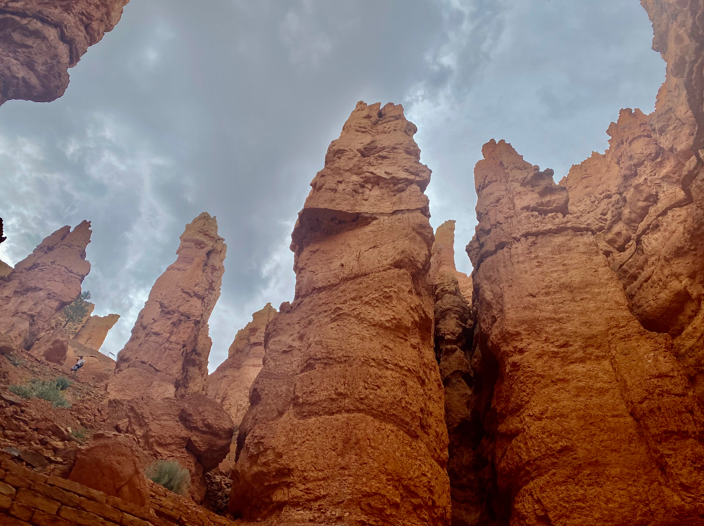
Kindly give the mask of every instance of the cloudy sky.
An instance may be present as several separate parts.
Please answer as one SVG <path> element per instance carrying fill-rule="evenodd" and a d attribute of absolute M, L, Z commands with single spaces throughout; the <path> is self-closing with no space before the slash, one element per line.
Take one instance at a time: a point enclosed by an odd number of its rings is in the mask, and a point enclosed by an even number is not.
<path fill-rule="evenodd" d="M 429 191 L 433 227 L 448 219 L 457 219 L 456 259 L 460 270 L 471 271 L 463 249 L 473 233 L 475 200 L 472 171 L 484 143 L 492 138 L 508 140 L 531 163 L 555 169 L 557 181 L 576 163 L 607 147 L 606 129 L 622 107 L 638 107 L 650 113 L 666 68 L 659 55 L 650 50 L 653 30 L 638 0 L 209 0 L 206 5 L 190 0 L 131 0 L 119 25 L 71 71 L 71 83 L 64 97 L 47 105 L 12 100 L 0 108 L 0 174 L 5 192 L 0 195 L 0 216 L 5 217 L 8 240 L 0 247 L 0 259 L 13 264 L 27 256 L 40 240 L 61 226 L 91 219 L 94 233 L 87 253 L 93 269 L 83 284 L 96 302 L 96 314 L 120 313 L 122 317 L 104 345 L 114 354 L 122 348 L 156 278 L 173 262 L 183 226 L 204 210 L 216 216 L 228 249 L 222 295 L 211 319 L 211 371 L 222 361 L 235 334 L 267 301 L 277 305 L 293 298 L 293 255 L 288 249 L 293 224 L 329 146 L 358 101 L 403 103 L 407 117 L 418 125 L 422 160 L 434 171 Z"/>

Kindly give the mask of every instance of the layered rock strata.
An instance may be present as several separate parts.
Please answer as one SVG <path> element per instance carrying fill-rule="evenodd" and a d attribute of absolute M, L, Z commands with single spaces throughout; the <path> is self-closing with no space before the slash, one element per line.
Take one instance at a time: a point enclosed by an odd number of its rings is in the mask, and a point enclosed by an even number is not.
<path fill-rule="evenodd" d="M 65 226 L 43 240 L 29 257 L 17 263 L 12 273 L 0 280 L 0 333 L 8 334 L 18 346 L 30 349 L 41 332 L 49 328 L 52 319 L 67 305 L 74 301 L 81 293 L 81 283 L 90 270 L 90 265 L 86 259 L 86 249 L 91 237 L 90 222 L 84 221 L 72 230 L 69 226 Z"/>
<path fill-rule="evenodd" d="M 59 2 L 52 0 L 5 0 L 0 6 L 0 105 L 9 100 L 20 99 L 38 102 L 50 102 L 63 95 L 69 83 L 68 69 L 75 66 L 89 47 L 100 41 L 105 33 L 111 31 L 121 18 L 122 10 L 129 0 L 66 0 Z"/>
<path fill-rule="evenodd" d="M 450 499 L 447 473 L 447 433 L 444 421 L 442 384 L 433 350 L 433 297 L 428 275 L 433 234 L 428 219 L 428 199 L 422 194 L 430 179 L 430 170 L 419 162 L 420 151 L 412 138 L 417 128 L 404 118 L 402 106 L 359 103 L 344 127 L 341 135 L 328 149 L 324 167 L 311 183 L 312 188 L 294 229 L 291 247 L 295 255 L 296 295 L 292 305 L 285 303 L 267 329 L 265 365 L 252 386 L 248 411 L 239 430 L 237 467 L 233 474 L 231 509 L 249 520 L 274 520 L 279 524 L 336 523 L 378 525 L 449 525 Z"/>
<path fill-rule="evenodd" d="M 483 148 L 484 159 L 476 165 L 475 182 L 478 195 L 476 235 L 467 249 L 474 266 L 476 323 L 473 364 L 493 359 L 499 364 L 490 410 L 484 414 L 482 449 L 496 474 L 485 486 L 495 486 L 494 499 L 486 499 L 497 522 L 515 525 L 669 524 L 701 516 L 704 511 L 704 417 L 699 403 L 672 352 L 671 336 L 646 331 L 631 312 L 622 284 L 611 268 L 588 224 L 569 213 L 568 190 L 553 183 L 551 170 L 542 171 L 524 161 L 508 144 L 491 142 Z"/>
<path fill-rule="evenodd" d="M 472 292 L 472 279 L 455 269 L 454 242 L 455 221 L 447 221 L 437 228 L 432 249 L 430 276 L 435 296 L 435 350 L 444 387 L 445 417 L 449 438 L 449 451 L 448 473 L 451 485 L 452 503 L 452 524 L 458 526 L 475 523 L 482 511 L 480 481 L 475 472 L 481 459 L 475 452 L 482 435 L 475 432 L 479 427 L 476 422 L 475 399 L 473 391 L 474 381 L 470 359 L 471 355 L 473 322 L 471 310 Z"/>
<path fill-rule="evenodd" d="M 225 241 L 217 234 L 217 220 L 204 212 L 187 226 L 180 238 L 181 242 L 177 252 L 178 258 L 156 281 L 132 331 L 130 339 L 118 356 L 116 371 L 108 386 L 108 394 L 111 399 L 130 399 L 140 395 L 155 399 L 167 398 L 193 393 L 204 393 L 207 377 L 207 365 L 212 342 L 209 336 L 208 320 L 220 295 L 226 249 Z"/>
<path fill-rule="evenodd" d="M 276 316 L 277 312 L 269 303 L 261 310 L 253 314 L 252 321 L 238 332 L 228 352 L 228 358 L 209 376 L 206 391 L 206 395 L 222 406 L 229 414 L 232 419 L 236 433 L 250 404 L 249 399 L 250 389 L 252 384 L 262 368 L 265 351 L 264 344 L 266 329 L 272 319 Z M 229 474 L 234 466 L 235 462 L 236 441 L 233 440 L 231 451 L 219 467 L 222 472 Z"/>
<path fill-rule="evenodd" d="M 654 27 L 654 49 L 660 52 L 667 63 L 667 78 L 659 92 L 655 111 L 648 116 L 637 110 L 623 110 L 618 120 L 608 128 L 610 148 L 603 154 L 595 154 L 583 163 L 574 167 L 561 183 L 570 193 L 570 213 L 579 217 L 593 232 L 601 250 L 624 286 L 631 310 L 647 330 L 670 334 L 675 340 L 675 352 L 700 396 L 704 402 L 704 245 L 704 181 L 702 157 L 704 146 L 704 100 L 702 94 L 704 74 L 704 41 L 698 20 L 704 12 L 701 2 L 692 1 L 672 2 L 642 0 Z"/>

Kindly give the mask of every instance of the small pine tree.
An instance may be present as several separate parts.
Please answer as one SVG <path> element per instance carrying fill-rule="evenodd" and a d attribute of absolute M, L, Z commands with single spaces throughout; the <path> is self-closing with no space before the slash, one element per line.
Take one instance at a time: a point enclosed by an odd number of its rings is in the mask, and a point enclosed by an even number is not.
<path fill-rule="evenodd" d="M 63 309 L 63 314 L 66 321 L 63 326 L 64 327 L 70 324 L 77 324 L 81 322 L 89 312 L 88 301 L 91 297 L 90 291 L 83 291 L 75 301 Z"/>

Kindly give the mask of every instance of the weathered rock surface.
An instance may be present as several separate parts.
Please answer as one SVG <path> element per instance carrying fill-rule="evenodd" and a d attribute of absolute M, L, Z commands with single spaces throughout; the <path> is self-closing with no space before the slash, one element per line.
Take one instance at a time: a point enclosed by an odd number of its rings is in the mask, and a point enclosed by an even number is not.
<path fill-rule="evenodd" d="M 177 260 L 158 278 L 123 350 L 119 353 L 115 373 L 107 386 L 110 399 L 129 399 L 139 396 L 158 399 L 204 392 L 208 374 L 207 365 L 212 342 L 209 336 L 208 320 L 220 294 L 226 248 L 224 240 L 217 234 L 217 219 L 204 212 L 187 226 L 181 237 Z"/>
<path fill-rule="evenodd" d="M 451 485 L 452 503 L 452 524 L 458 526 L 475 523 L 482 509 L 480 479 L 475 472 L 481 459 L 475 452 L 481 437 L 475 432 L 479 425 L 472 420 L 478 418 L 472 413 L 475 403 L 473 391 L 474 380 L 470 359 L 471 355 L 473 322 L 471 314 L 472 286 L 471 278 L 456 270 L 454 256 L 454 239 L 455 221 L 447 221 L 436 229 L 432 251 L 430 277 L 433 283 L 435 298 L 435 350 L 444 387 L 445 401 L 445 417 L 449 438 L 449 451 L 448 473 Z"/>
<path fill-rule="evenodd" d="M 6 277 L 7 276 L 12 272 L 13 268 L 13 267 L 4 262 L 0 260 L 0 278 Z"/>
<path fill-rule="evenodd" d="M 491 465 L 481 473 L 491 494 L 484 498 L 500 523 L 516 525 L 670 524 L 699 516 L 704 512 L 704 417 L 699 403 L 672 352 L 671 336 L 646 331 L 632 314 L 621 282 L 611 269 L 590 227 L 568 212 L 568 190 L 553 183 L 551 170 L 542 171 L 524 161 L 508 144 L 491 142 L 484 146 L 484 159 L 476 165 L 475 182 L 478 195 L 476 236 L 467 248 L 474 265 L 476 324 L 473 366 L 496 359 L 499 368 L 490 409 L 484 412 L 481 450 Z"/>
<path fill-rule="evenodd" d="M 0 280 L 0 333 L 8 334 L 18 346 L 29 350 L 39 334 L 49 327 L 51 320 L 67 305 L 76 299 L 81 291 L 81 283 L 90 270 L 90 265 L 86 260 L 86 249 L 91 237 L 90 222 L 84 221 L 72 231 L 69 226 L 65 226 L 43 240 L 30 256 L 17 264 L 13 272 Z"/>
<path fill-rule="evenodd" d="M 76 363 L 80 356 L 83 356 L 84 364 L 77 374 L 83 381 L 105 385 L 111 377 L 114 372 L 116 364 L 115 360 L 97 351 L 83 345 L 72 339 L 68 343 L 64 364 L 64 368 L 68 371 Z"/>
<path fill-rule="evenodd" d="M 8 100 L 21 99 L 39 102 L 50 102 L 63 95 L 69 83 L 68 69 L 75 66 L 89 47 L 100 41 L 105 33 L 113 29 L 121 17 L 123 8 L 129 0 L 64 0 L 60 2 L 53 0 L 5 0 L 0 7 L 0 105 Z"/>
<path fill-rule="evenodd" d="M 190 496 L 197 502 L 201 502 L 205 494 L 205 486 L 204 473 L 215 468 L 228 454 L 233 434 L 233 423 L 227 412 L 211 399 L 202 394 L 190 394 L 178 399 L 166 398 L 155 400 L 147 397 L 128 400 L 111 400 L 110 405 L 111 413 L 122 419 L 115 424 L 120 431 L 136 437 L 140 445 L 157 459 L 175 460 L 191 472 Z"/>
<path fill-rule="evenodd" d="M 623 110 L 617 122 L 609 126 L 610 148 L 603 154 L 596 154 L 580 165 L 575 166 L 560 184 L 570 190 L 570 213 L 580 217 L 594 232 L 599 246 L 624 286 L 631 310 L 647 330 L 670 334 L 675 340 L 675 352 L 695 386 L 699 397 L 704 401 L 704 244 L 704 178 L 701 153 L 704 146 L 704 107 L 702 101 L 704 66 L 701 60 L 704 41 L 697 20 L 704 12 L 701 2 L 671 2 L 644 0 L 643 4 L 651 18 L 655 30 L 654 47 L 667 62 L 667 78 L 659 93 L 655 111 L 647 116 L 638 110 Z"/>
<path fill-rule="evenodd" d="M 249 391 L 251 386 L 262 367 L 264 355 L 264 338 L 267 326 L 278 312 L 269 303 L 261 310 L 253 314 L 251 322 L 238 332 L 228 351 L 228 357 L 208 379 L 206 394 L 222 406 L 231 416 L 235 425 L 239 426 L 249 406 Z"/>
<path fill-rule="evenodd" d="M 141 446 L 158 459 L 176 459 L 191 472 L 190 496 L 200 503 L 205 493 L 204 473 L 216 467 L 228 454 L 233 435 L 232 419 L 220 405 L 204 395 L 211 342 L 208 332 L 208 319 L 220 294 L 226 248 L 222 238 L 218 236 L 216 219 L 204 212 L 187 225 L 177 252 L 178 258 L 157 280 L 133 329 L 131 338 L 118 356 L 115 372 L 109 381 L 107 390 L 112 414 L 126 416 L 126 420 L 116 423 L 118 429 L 137 437 Z"/>
<path fill-rule="evenodd" d="M 83 485 L 102 492 L 109 496 L 118 497 L 127 502 L 143 507 L 149 506 L 149 488 L 144 474 L 145 464 L 133 442 L 126 437 L 114 436 L 95 440 L 77 454 L 76 461 L 68 479 Z"/>
<path fill-rule="evenodd" d="M 121 317 L 117 314 L 110 314 L 106 316 L 90 316 L 74 337 L 73 340 L 97 352 L 102 346 L 106 338 L 108 333 Z"/>
<path fill-rule="evenodd" d="M 34 356 L 59 365 L 65 365 L 68 351 L 70 338 L 68 333 L 63 327 L 59 327 L 53 330 L 42 332 L 32 346 L 30 351 Z"/>
<path fill-rule="evenodd" d="M 252 386 L 249 409 L 239 430 L 237 467 L 233 474 L 231 508 L 248 520 L 275 520 L 277 524 L 335 523 L 377 525 L 449 525 L 450 497 L 447 473 L 447 433 L 444 423 L 442 386 L 433 350 L 433 297 L 428 275 L 433 234 L 428 219 L 428 199 L 422 194 L 430 179 L 430 170 L 419 162 L 420 152 L 413 138 L 417 128 L 404 118 L 402 106 L 359 103 L 327 153 L 325 167 L 318 173 L 292 235 L 297 279 L 294 304 L 285 303 L 267 329 L 265 365 Z"/>
<path fill-rule="evenodd" d="M 250 404 L 249 399 L 250 389 L 252 384 L 262 368 L 265 351 L 264 345 L 265 330 L 278 311 L 269 303 L 261 310 L 253 314 L 253 320 L 238 332 L 228 352 L 228 357 L 208 379 L 206 394 L 224 408 L 232 418 L 236 433 Z M 230 453 L 220 465 L 220 470 L 229 474 L 235 463 L 236 441 L 233 441 Z"/>

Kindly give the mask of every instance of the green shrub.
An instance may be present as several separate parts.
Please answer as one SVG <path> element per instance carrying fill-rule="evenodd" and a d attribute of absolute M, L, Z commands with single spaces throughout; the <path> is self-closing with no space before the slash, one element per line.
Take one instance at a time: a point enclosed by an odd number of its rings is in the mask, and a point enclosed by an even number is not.
<path fill-rule="evenodd" d="M 59 390 L 65 390 L 71 386 L 71 383 L 67 378 L 63 377 L 59 377 L 55 379 L 55 382 Z"/>
<path fill-rule="evenodd" d="M 65 320 L 64 327 L 70 324 L 78 324 L 84 320 L 89 311 L 89 304 L 87 300 L 91 299 L 91 295 L 89 291 L 83 291 L 74 302 L 64 308 L 62 312 Z"/>
<path fill-rule="evenodd" d="M 15 394 L 24 398 L 31 398 L 33 392 L 30 386 L 16 385 L 9 385 L 9 391 Z"/>
<path fill-rule="evenodd" d="M 88 433 L 86 429 L 84 428 L 80 428 L 82 429 L 72 429 L 71 431 L 71 435 L 77 439 L 81 441 L 83 441 L 87 439 Z"/>
<path fill-rule="evenodd" d="M 10 363 L 12 366 L 17 367 L 23 363 L 25 363 L 20 359 L 16 357 L 11 354 L 8 354 L 4 356 L 6 357 L 6 358 Z"/>
<path fill-rule="evenodd" d="M 68 408 L 71 406 L 61 391 L 67 388 L 68 386 L 62 388 L 61 386 L 66 384 L 60 380 L 70 383 L 64 378 L 52 380 L 45 380 L 31 379 L 28 385 L 12 385 L 8 388 L 11 392 L 25 398 L 40 398 L 52 402 L 55 407 Z"/>
<path fill-rule="evenodd" d="M 145 472 L 147 478 L 173 492 L 183 496 L 190 485 L 190 472 L 184 468 L 176 461 L 169 461 L 159 460 L 148 467 Z"/>

